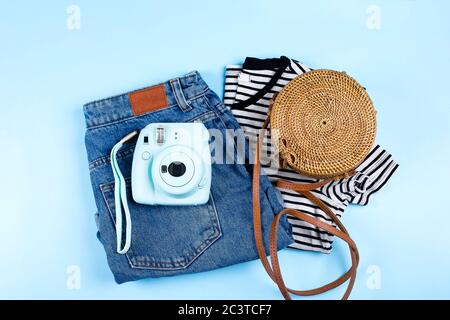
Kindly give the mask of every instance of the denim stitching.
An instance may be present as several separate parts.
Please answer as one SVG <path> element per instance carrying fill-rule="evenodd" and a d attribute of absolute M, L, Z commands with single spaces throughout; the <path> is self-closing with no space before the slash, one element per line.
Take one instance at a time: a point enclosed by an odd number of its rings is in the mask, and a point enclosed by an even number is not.
<path fill-rule="evenodd" d="M 167 270 L 180 270 L 188 268 L 190 265 L 216 241 L 222 236 L 222 233 L 216 207 L 214 201 L 212 194 L 210 194 L 212 210 L 208 210 L 209 214 L 214 230 L 214 231 L 208 238 L 204 239 L 202 244 L 194 250 L 194 253 L 189 254 L 179 259 L 187 264 L 179 266 L 173 266 L 182 264 L 183 263 L 165 262 L 161 262 L 157 263 L 153 262 L 149 262 L 146 266 L 145 262 L 143 263 L 138 263 L 142 265 L 131 264 L 131 267 L 136 269 Z M 171 265 L 171 267 L 161 267 L 164 265 Z M 151 265 L 159 265 L 158 267 Z M 147 258 L 145 255 L 143 258 Z M 215 215 L 216 219 L 213 218 Z"/>
<path fill-rule="evenodd" d="M 115 182 L 112 181 L 107 183 L 101 184 L 99 186 L 102 192 L 113 191 Z M 127 185 L 131 184 L 131 177 L 127 177 L 129 178 L 125 178 L 126 183 Z"/>
<path fill-rule="evenodd" d="M 156 110 L 151 112 L 145 113 L 141 115 L 137 116 L 131 116 L 113 121 L 106 122 L 101 124 L 88 127 L 87 126 L 87 130 L 92 130 L 117 124 L 128 121 L 129 120 L 137 119 L 141 118 L 150 114 L 155 114 L 178 106 L 177 104 L 173 104 L 173 105 L 168 106 L 163 109 Z"/>
<path fill-rule="evenodd" d="M 110 156 L 108 155 L 96 159 L 89 163 L 89 170 L 92 171 L 101 166 L 110 163 Z M 118 158 L 116 159 L 123 159 L 131 155 L 133 155 L 135 147 L 131 146 L 127 148 L 118 152 L 116 157 Z"/>
<path fill-rule="evenodd" d="M 100 128 L 107 126 L 112 125 L 133 119 L 137 119 L 145 116 L 151 114 L 155 114 L 159 112 L 165 111 L 170 108 L 177 107 L 179 107 L 177 103 L 175 103 L 163 109 L 157 110 L 152 112 L 148 112 L 138 116 L 131 116 L 113 121 L 107 122 L 101 124 L 89 126 L 87 126 L 87 131 Z M 205 90 L 198 94 L 188 99 L 188 102 L 197 99 L 205 94 L 209 89 L 207 87 Z M 109 99 L 108 97 L 107 99 L 103 99 L 105 100 Z M 85 104 L 84 109 L 86 106 Z"/>
<path fill-rule="evenodd" d="M 159 261 L 155 262 L 151 261 L 147 262 L 137 262 L 135 258 L 143 258 L 143 260 L 152 260 L 147 256 L 135 256 L 131 248 L 125 255 L 126 255 L 129 264 L 132 269 L 161 270 L 178 270 L 185 269 L 191 265 L 203 252 L 222 236 L 222 233 L 219 219 L 213 196 L 210 193 L 211 205 L 208 204 L 208 213 L 212 225 L 213 233 L 205 239 L 203 239 L 201 244 L 190 253 L 183 257 L 176 257 L 176 262 L 172 261 L 163 262 Z M 106 204 L 109 215 L 115 227 L 116 225 L 110 205 L 105 194 L 107 192 L 111 192 L 113 189 L 114 182 L 104 184 L 100 184 L 100 189 L 104 200 Z M 131 179 L 126 177 L 127 186 Z"/>
<path fill-rule="evenodd" d="M 216 110 L 219 111 L 219 114 L 222 114 L 226 112 L 227 110 L 226 106 L 221 102 L 219 102 L 216 106 L 212 106 L 208 100 L 208 99 L 205 94 L 207 93 L 205 91 L 204 96 L 204 100 L 207 105 L 209 108 L 210 109 L 214 111 Z"/>
<path fill-rule="evenodd" d="M 174 96 L 175 99 L 180 108 L 183 112 L 188 112 L 192 110 L 192 108 L 191 104 L 186 98 L 181 87 L 181 85 L 180 80 L 177 78 L 170 81 L 170 85 L 172 89 Z"/>

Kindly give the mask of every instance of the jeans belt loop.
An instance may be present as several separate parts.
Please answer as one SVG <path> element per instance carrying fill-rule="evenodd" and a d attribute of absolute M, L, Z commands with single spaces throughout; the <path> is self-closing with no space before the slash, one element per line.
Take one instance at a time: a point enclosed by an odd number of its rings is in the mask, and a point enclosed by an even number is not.
<path fill-rule="evenodd" d="M 171 80 L 170 83 L 174 96 L 178 105 L 181 109 L 184 112 L 188 112 L 192 110 L 192 108 L 187 101 L 182 89 L 179 77 L 175 79 Z"/>

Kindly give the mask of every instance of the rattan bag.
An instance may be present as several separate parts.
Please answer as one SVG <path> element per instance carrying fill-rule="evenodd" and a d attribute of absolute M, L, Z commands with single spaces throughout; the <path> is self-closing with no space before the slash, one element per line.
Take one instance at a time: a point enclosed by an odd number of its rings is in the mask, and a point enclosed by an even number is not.
<path fill-rule="evenodd" d="M 326 185 L 336 179 L 351 176 L 358 165 L 362 162 L 374 143 L 376 131 L 376 113 L 371 100 L 363 87 L 352 78 L 344 73 L 330 70 L 316 70 L 301 75 L 289 82 L 275 98 L 263 127 L 267 128 L 270 122 L 272 143 L 278 147 L 280 158 L 284 166 L 288 166 L 300 173 L 307 176 L 326 179 L 310 184 L 301 184 L 280 180 L 276 182 L 277 187 L 299 192 L 329 217 L 333 224 L 329 223 L 325 220 L 309 215 L 297 210 L 287 208 L 280 211 L 275 217 L 270 230 L 269 262 L 264 242 L 261 223 L 259 183 L 260 167 L 260 153 L 262 137 L 258 138 L 253 175 L 253 212 L 255 241 L 260 259 L 266 271 L 279 288 L 285 299 L 291 299 L 290 294 L 303 296 L 319 294 L 334 288 L 348 281 L 347 289 L 342 299 L 348 299 L 353 286 L 359 261 L 359 254 L 356 245 L 340 220 L 330 208 L 314 194 L 314 190 Z M 318 288 L 307 290 L 295 290 L 287 287 L 284 282 L 279 265 L 277 250 L 277 230 L 280 219 L 285 215 L 290 215 L 319 229 L 335 236 L 346 242 L 349 248 L 352 264 L 348 271 L 336 280 Z"/>
<path fill-rule="evenodd" d="M 298 172 L 308 176 L 322 178 L 339 176 L 348 173 L 358 166 L 369 152 L 374 142 L 376 131 L 376 113 L 371 100 L 365 89 L 352 78 L 344 73 L 330 70 L 315 70 L 298 77 L 288 83 L 275 99 L 270 114 L 271 130 L 278 139 L 279 152 L 283 162 Z"/>

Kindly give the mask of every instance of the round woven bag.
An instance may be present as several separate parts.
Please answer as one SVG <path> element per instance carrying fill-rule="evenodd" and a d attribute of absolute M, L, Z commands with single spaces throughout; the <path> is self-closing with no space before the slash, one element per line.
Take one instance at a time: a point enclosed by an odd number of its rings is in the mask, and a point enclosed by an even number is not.
<path fill-rule="evenodd" d="M 374 143 L 376 131 L 376 113 L 372 102 L 365 89 L 352 78 L 344 73 L 331 70 L 316 70 L 304 74 L 290 81 L 276 97 L 271 109 L 270 118 L 272 139 L 278 139 L 279 152 L 284 164 L 289 166 L 298 172 L 308 176 L 320 178 L 336 177 L 349 173 L 361 163 L 370 150 Z"/>

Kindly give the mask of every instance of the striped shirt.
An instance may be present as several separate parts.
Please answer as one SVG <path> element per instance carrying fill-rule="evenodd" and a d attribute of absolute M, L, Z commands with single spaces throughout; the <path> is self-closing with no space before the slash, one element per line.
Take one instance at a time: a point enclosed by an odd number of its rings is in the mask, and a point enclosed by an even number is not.
<path fill-rule="evenodd" d="M 270 101 L 275 93 L 279 92 L 289 81 L 311 69 L 297 61 L 284 57 L 272 59 L 265 59 L 247 58 L 243 65 L 227 65 L 226 70 L 224 104 L 230 109 L 252 143 L 256 142 L 256 134 L 266 118 Z M 367 205 L 372 195 L 383 187 L 398 167 L 391 155 L 378 145 L 375 145 L 365 159 L 356 169 L 357 173 L 350 178 L 334 181 L 311 192 L 326 204 L 340 218 L 348 204 Z M 292 216 L 288 216 L 288 221 L 292 226 L 294 242 L 290 247 L 300 249 L 329 253 L 332 248 L 333 239 L 332 235 Z M 285 207 L 295 209 L 303 212 L 328 223 L 332 223 L 331 219 L 318 207 L 305 197 L 297 192 L 284 189 L 280 189 L 284 202 Z M 290 169 L 282 169 L 272 170 L 268 165 L 264 165 L 264 152 L 261 157 L 262 167 L 273 183 L 280 179 L 298 183 L 305 183 L 316 182 L 320 180 L 304 176 Z M 272 147 L 270 140 L 270 133 L 264 141 L 262 150 L 268 150 L 269 155 Z"/>

